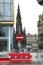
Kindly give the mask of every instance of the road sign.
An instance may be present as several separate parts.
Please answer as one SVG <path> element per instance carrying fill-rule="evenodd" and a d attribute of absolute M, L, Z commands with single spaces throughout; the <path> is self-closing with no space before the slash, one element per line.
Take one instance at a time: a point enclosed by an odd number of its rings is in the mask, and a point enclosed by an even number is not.
<path fill-rule="evenodd" d="M 23 34 L 17 34 L 16 36 L 16 40 L 19 42 L 23 41 L 24 39 L 24 38 Z"/>

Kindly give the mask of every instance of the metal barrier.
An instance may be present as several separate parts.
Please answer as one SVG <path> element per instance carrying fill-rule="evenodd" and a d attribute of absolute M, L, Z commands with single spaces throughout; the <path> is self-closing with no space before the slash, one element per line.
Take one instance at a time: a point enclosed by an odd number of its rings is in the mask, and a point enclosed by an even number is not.
<path fill-rule="evenodd" d="M 23 63 L 21 62 L 30 63 L 33 61 L 31 59 L 32 57 L 30 53 L 9 53 L 8 56 L 10 57 L 6 58 L 8 57 L 3 58 L 5 57 L 0 58 L 0 62 L 12 62 L 17 63 L 18 62 Z"/>
<path fill-rule="evenodd" d="M 20 62 L 23 63 L 21 62 L 31 63 L 33 61 L 31 59 L 32 57 L 30 53 L 9 53 L 9 57 L 11 58 L 9 58 L 11 62 Z"/>
<path fill-rule="evenodd" d="M 39 62 L 43 62 L 43 52 L 39 53 L 37 53 L 38 61 Z"/>
<path fill-rule="evenodd" d="M 0 62 L 6 62 L 4 63 L 8 62 L 12 62 L 17 63 L 18 62 L 23 63 L 21 62 L 31 63 L 35 63 L 36 61 L 36 63 L 40 62 L 38 63 L 43 62 L 43 51 L 42 53 L 36 52 L 38 53 L 34 53 L 28 52 L 30 53 L 9 53 L 2 55 L 0 55 Z"/>
<path fill-rule="evenodd" d="M 37 53 L 30 53 L 32 56 L 32 62 L 38 62 L 38 60 Z"/>
<path fill-rule="evenodd" d="M 0 58 L 0 63 L 2 63 L 5 62 L 3 63 L 10 62 L 9 58 Z"/>
<path fill-rule="evenodd" d="M 0 53 L 0 63 L 5 62 L 9 62 L 9 57 L 8 53 L 7 53 L 3 52 L 5 53 Z"/>

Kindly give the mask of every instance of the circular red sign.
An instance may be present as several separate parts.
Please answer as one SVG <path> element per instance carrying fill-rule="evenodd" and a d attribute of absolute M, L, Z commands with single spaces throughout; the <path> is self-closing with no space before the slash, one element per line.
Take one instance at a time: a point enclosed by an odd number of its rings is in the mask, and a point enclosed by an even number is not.
<path fill-rule="evenodd" d="M 16 40 L 19 42 L 23 41 L 24 37 L 23 34 L 17 34 L 16 36 Z"/>

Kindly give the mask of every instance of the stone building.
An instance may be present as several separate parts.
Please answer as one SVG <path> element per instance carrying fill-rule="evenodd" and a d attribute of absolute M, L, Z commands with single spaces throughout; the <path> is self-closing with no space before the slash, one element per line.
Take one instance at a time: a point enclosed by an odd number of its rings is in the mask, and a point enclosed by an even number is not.
<path fill-rule="evenodd" d="M 26 35 L 26 42 L 27 46 L 32 46 L 30 47 L 37 46 L 39 45 L 37 43 L 38 39 L 38 35 L 35 34 L 33 35 L 29 33 Z"/>
<path fill-rule="evenodd" d="M 43 12 L 42 15 L 39 15 L 38 26 L 38 44 L 40 49 L 43 49 Z"/>
<path fill-rule="evenodd" d="M 21 17 L 19 5 L 18 6 L 17 14 L 16 21 L 16 31 L 14 31 L 14 47 L 15 49 L 19 49 L 19 45 L 18 47 L 19 43 L 16 39 L 16 35 L 18 34 L 22 34 L 24 36 L 24 40 L 21 42 L 20 43 L 20 48 L 23 49 L 21 48 L 26 48 L 26 34 L 25 27 L 23 31 L 22 26 Z"/>

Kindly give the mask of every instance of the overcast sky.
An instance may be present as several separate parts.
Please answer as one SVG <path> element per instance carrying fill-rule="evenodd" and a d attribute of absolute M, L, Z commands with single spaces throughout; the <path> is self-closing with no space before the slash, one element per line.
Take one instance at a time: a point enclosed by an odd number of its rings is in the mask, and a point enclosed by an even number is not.
<path fill-rule="evenodd" d="M 21 18 L 22 16 L 22 21 L 23 29 L 25 26 L 26 30 L 26 33 L 37 34 L 38 34 L 37 25 L 38 17 L 41 13 L 42 15 L 43 10 L 43 6 L 40 6 L 37 2 L 37 0 L 14 0 L 14 4 L 15 14 L 15 18 L 16 18 L 17 10 L 18 2 L 20 6 Z M 16 23 L 16 19 L 15 20 Z"/>

